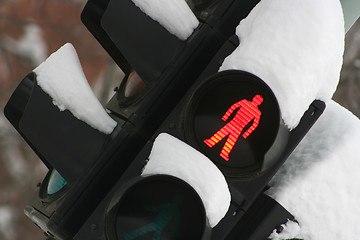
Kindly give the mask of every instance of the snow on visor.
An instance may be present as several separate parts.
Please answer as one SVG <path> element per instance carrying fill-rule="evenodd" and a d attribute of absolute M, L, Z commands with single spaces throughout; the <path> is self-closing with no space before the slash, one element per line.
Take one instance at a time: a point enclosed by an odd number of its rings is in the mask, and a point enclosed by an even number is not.
<path fill-rule="evenodd" d="M 94 94 L 85 77 L 76 52 L 72 44 L 68 43 L 51 55 L 50 55 L 48 59 L 33 70 L 37 76 L 37 81 L 39 85 L 53 100 L 53 102 L 61 111 L 68 110 L 77 118 L 82 121 L 83 121 L 95 129 L 107 134 L 111 133 L 117 124 L 106 112 Z"/>
<path fill-rule="evenodd" d="M 231 198 L 227 183 L 221 171 L 204 155 L 178 139 L 166 133 L 162 133 L 156 138 L 151 152 L 149 158 L 149 160 L 142 173 L 142 176 L 147 176 L 157 174 L 165 174 L 177 177 L 183 180 L 193 187 L 199 195 L 203 202 L 208 220 L 211 227 L 216 226 L 219 221 L 224 217 L 230 205 Z"/>
<path fill-rule="evenodd" d="M 246 18 L 241 21 L 236 30 L 240 43 L 233 53 L 226 58 L 219 71 L 234 69 L 246 71 L 254 74 L 264 80 L 270 87 L 277 98 L 283 119 L 288 128 L 292 129 L 296 127 L 304 113 L 315 99 L 326 102 L 330 100 L 338 84 L 344 49 L 344 22 L 341 4 L 338 0 L 261 0 Z"/>
<path fill-rule="evenodd" d="M 158 22 L 166 29 L 171 33 L 177 37 L 182 40 L 186 40 L 190 36 L 194 30 L 199 24 L 199 22 L 194 14 L 188 5 L 185 0 L 132 0 L 137 7 L 138 7 L 146 14 L 154 20 Z"/>

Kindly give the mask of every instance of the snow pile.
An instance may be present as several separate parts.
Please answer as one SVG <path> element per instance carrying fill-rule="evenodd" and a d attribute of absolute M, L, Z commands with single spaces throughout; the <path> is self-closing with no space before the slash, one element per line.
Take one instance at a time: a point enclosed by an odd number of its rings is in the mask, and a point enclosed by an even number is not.
<path fill-rule="evenodd" d="M 300 230 L 300 226 L 296 222 L 288 220 L 289 221 L 285 224 L 281 224 L 282 230 L 279 234 L 275 229 L 269 237 L 269 239 L 275 240 L 294 239 L 303 239 L 302 235 L 299 235 Z"/>
<path fill-rule="evenodd" d="M 337 86 L 342 63 L 342 57 L 344 49 L 344 23 L 341 5 L 339 0 L 262 0 L 239 25 L 236 30 L 240 43 L 239 47 L 229 56 L 225 60 L 220 70 L 237 69 L 247 71 L 258 76 L 268 84 L 278 99 L 283 119 L 286 125 L 291 129 L 295 128 L 303 115 L 313 100 L 318 99 L 326 102 L 330 100 Z"/>
<path fill-rule="evenodd" d="M 55 105 L 62 111 L 67 109 L 77 118 L 85 122 L 96 129 L 107 134 L 111 133 L 117 124 L 106 112 L 94 94 L 86 79 L 74 48 L 70 43 L 67 43 L 56 52 L 51 55 L 48 59 L 33 70 L 37 76 L 37 81 L 40 87 L 48 94 L 52 97 L 54 105 Z"/>
<path fill-rule="evenodd" d="M 158 22 L 166 29 L 177 37 L 182 40 L 186 40 L 190 36 L 194 30 L 199 24 L 199 22 L 196 17 L 187 4 L 185 0 L 132 0 L 136 6 L 140 8 L 140 9 L 154 20 Z"/>
<path fill-rule="evenodd" d="M 142 175 L 144 176 L 156 174 L 165 174 L 177 177 L 185 181 L 195 189 L 201 198 L 205 207 L 207 216 L 211 227 L 214 227 L 225 215 L 230 205 L 231 196 L 225 178 L 217 167 L 205 156 L 185 143 L 165 133 L 161 133 L 155 140 L 148 162 L 143 171 Z"/>
<path fill-rule="evenodd" d="M 330 101 L 324 113 L 282 167 L 270 183 L 271 187 L 268 194 L 275 199 L 294 215 L 300 224 L 302 236 L 306 239 L 311 240 L 334 239 L 358 239 L 360 232 L 357 222 L 360 215 L 359 201 L 360 197 L 360 158 L 360 120 L 347 110 L 334 102 Z"/>

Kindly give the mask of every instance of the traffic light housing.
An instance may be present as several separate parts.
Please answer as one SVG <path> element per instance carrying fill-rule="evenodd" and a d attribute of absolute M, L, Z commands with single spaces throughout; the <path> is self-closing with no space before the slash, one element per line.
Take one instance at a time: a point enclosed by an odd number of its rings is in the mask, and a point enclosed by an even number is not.
<path fill-rule="evenodd" d="M 237 70 L 218 72 L 221 62 L 239 45 L 234 36 L 226 42 L 192 86 L 167 117 L 135 158 L 127 170 L 100 204 L 75 237 L 75 239 L 95 239 L 103 234 L 107 235 L 106 217 L 109 210 L 108 203 L 114 201 L 117 192 L 124 188 L 131 189 L 132 185 L 128 183 L 139 177 L 147 163 L 153 147 L 154 140 L 162 133 L 167 133 L 186 143 L 205 155 L 218 167 L 225 176 L 231 195 L 231 203 L 229 209 L 224 217 L 211 231 L 206 239 L 244 239 L 240 236 L 246 236 L 251 239 L 267 238 L 274 229 L 294 217 L 264 194 L 268 183 L 297 145 L 320 116 L 325 108 L 324 102 L 317 100 L 312 103 L 304 114 L 298 126 L 290 131 L 282 121 L 276 98 L 269 87 L 258 77 L 253 74 Z M 219 156 L 231 133 L 221 139 L 213 148 L 208 146 L 204 141 L 236 117 L 237 112 L 234 108 L 225 122 L 222 118 L 232 106 L 242 100 L 252 101 L 258 95 L 262 96 L 262 101 L 257 106 L 261 113 L 258 125 L 246 138 L 242 135 L 249 130 L 255 119 L 250 120 L 241 132 L 227 160 Z M 88 229 L 92 223 L 98 226 L 97 234 Z M 116 225 L 118 234 L 124 231 L 122 225 Z M 249 222 L 259 224 L 258 228 L 249 226 Z M 119 234 L 110 239 L 123 239 Z M 166 157 L 161 164 L 166 165 Z M 257 112 L 254 108 L 250 111 Z"/>
<path fill-rule="evenodd" d="M 94 162 L 109 138 L 107 134 L 101 132 L 91 127 L 84 122 L 73 116 L 70 110 L 60 111 L 58 107 L 54 105 L 51 97 L 38 85 L 36 72 L 32 72 L 25 77 L 16 89 L 9 100 L 4 110 L 5 115 L 15 128 L 20 133 L 49 169 L 56 168 L 69 183 L 76 181 L 78 177 L 84 174 Z M 69 166 L 68 162 L 74 163 Z"/>
<path fill-rule="evenodd" d="M 188 101 L 188 105 L 183 107 L 185 108 L 182 122 L 184 135 L 187 141 L 211 159 L 221 170 L 227 176 L 232 177 L 251 175 L 257 169 L 261 168 L 264 156 L 272 145 L 276 138 L 279 130 L 281 117 L 279 107 L 277 103 L 276 98 L 269 87 L 264 84 L 261 79 L 249 73 L 238 71 L 226 71 L 215 74 L 208 79 L 193 93 Z M 236 114 L 238 108 L 245 109 L 242 113 Z M 253 101 L 258 101 L 258 104 L 254 104 Z"/>
<path fill-rule="evenodd" d="M 131 194 L 138 185 L 157 179 L 157 185 L 167 183 L 173 188 L 185 189 L 184 195 L 193 200 L 192 206 L 203 209 L 195 191 L 182 180 L 171 176 L 139 177 L 151 150 L 153 142 L 160 133 L 165 132 L 185 142 L 204 154 L 223 172 L 229 186 L 232 198 L 230 207 L 224 218 L 214 229 L 210 230 L 202 209 L 198 214 L 201 239 L 233 239 L 234 227 L 244 229 L 244 219 L 253 219 L 247 213 L 261 197 L 267 203 L 272 201 L 261 195 L 267 183 L 323 111 L 324 103 L 315 100 L 296 129 L 289 131 L 281 121 L 281 115 L 274 95 L 271 90 L 261 79 L 250 73 L 239 71 L 217 72 L 221 63 L 239 44 L 238 39 L 232 36 L 237 25 L 259 1 L 238 1 L 234 0 L 216 1 L 204 8 L 195 7 L 194 11 L 200 24 L 186 41 L 178 39 L 136 7 L 131 0 L 88 0 L 82 14 L 83 22 L 124 72 L 126 76 L 107 106 L 110 116 L 117 121 L 117 128 L 110 134 L 100 133 L 77 119 L 67 111 L 61 112 L 53 105 L 51 100 L 36 83 L 36 73 L 29 74 L 22 82 L 7 105 L 5 115 L 28 142 L 48 168 L 49 172 L 36 195 L 25 210 L 26 214 L 53 239 L 118 239 L 116 221 L 128 222 L 127 218 L 117 220 L 117 210 L 124 210 L 124 215 L 129 217 L 127 206 L 135 203 Z M 209 139 L 233 119 L 243 120 L 245 124 L 232 123 L 221 133 L 230 135 L 233 128 L 242 130 L 230 145 L 227 158 L 220 155 L 224 147 L 226 136 L 217 144 L 204 144 L 205 139 Z M 235 118 L 238 111 L 246 102 L 254 119 L 246 119 L 245 113 Z M 71 157 L 63 156 L 62 149 L 69 149 Z M 138 91 L 130 87 L 133 82 L 140 87 Z M 176 195 L 161 203 L 176 201 Z M 35 130 L 32 126 L 38 126 L 38 119 L 43 128 Z M 279 208 L 283 215 L 290 216 L 284 209 Z M 246 156 L 247 162 L 235 160 Z M 151 206 L 159 204 L 150 202 L 142 205 Z M 285 220 L 278 218 L 275 225 Z M 150 217 L 140 216 L 146 222 Z M 258 111 L 251 103 L 257 103 Z M 231 108 L 228 116 L 222 119 Z M 125 94 L 130 89 L 131 95 Z M 80 144 L 78 148 L 71 148 Z"/>

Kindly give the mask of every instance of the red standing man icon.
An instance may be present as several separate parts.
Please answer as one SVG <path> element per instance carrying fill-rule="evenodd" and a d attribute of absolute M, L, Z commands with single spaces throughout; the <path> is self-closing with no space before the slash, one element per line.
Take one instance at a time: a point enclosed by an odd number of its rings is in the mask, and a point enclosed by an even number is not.
<path fill-rule="evenodd" d="M 251 102 L 245 99 L 242 100 L 232 105 L 224 115 L 222 118 L 223 121 L 227 121 L 229 117 L 235 110 L 239 108 L 234 118 L 227 123 L 227 124 L 214 134 L 211 138 L 204 140 L 204 143 L 208 145 L 211 148 L 224 138 L 228 136 L 224 146 L 221 151 L 220 156 L 227 161 L 229 161 L 229 155 L 243 130 L 252 120 L 254 120 L 252 125 L 241 135 L 246 139 L 256 128 L 259 124 L 261 112 L 258 107 L 263 101 L 262 96 L 256 95 Z"/>

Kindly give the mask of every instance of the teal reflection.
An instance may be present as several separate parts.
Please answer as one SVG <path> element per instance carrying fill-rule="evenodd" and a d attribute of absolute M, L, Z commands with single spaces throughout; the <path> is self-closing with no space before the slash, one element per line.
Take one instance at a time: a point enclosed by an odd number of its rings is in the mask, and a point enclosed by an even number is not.
<path fill-rule="evenodd" d="M 47 188 L 47 193 L 48 195 L 52 195 L 56 193 L 62 189 L 67 183 L 65 179 L 60 175 L 58 171 L 54 170 L 53 170 L 50 176 Z"/>

